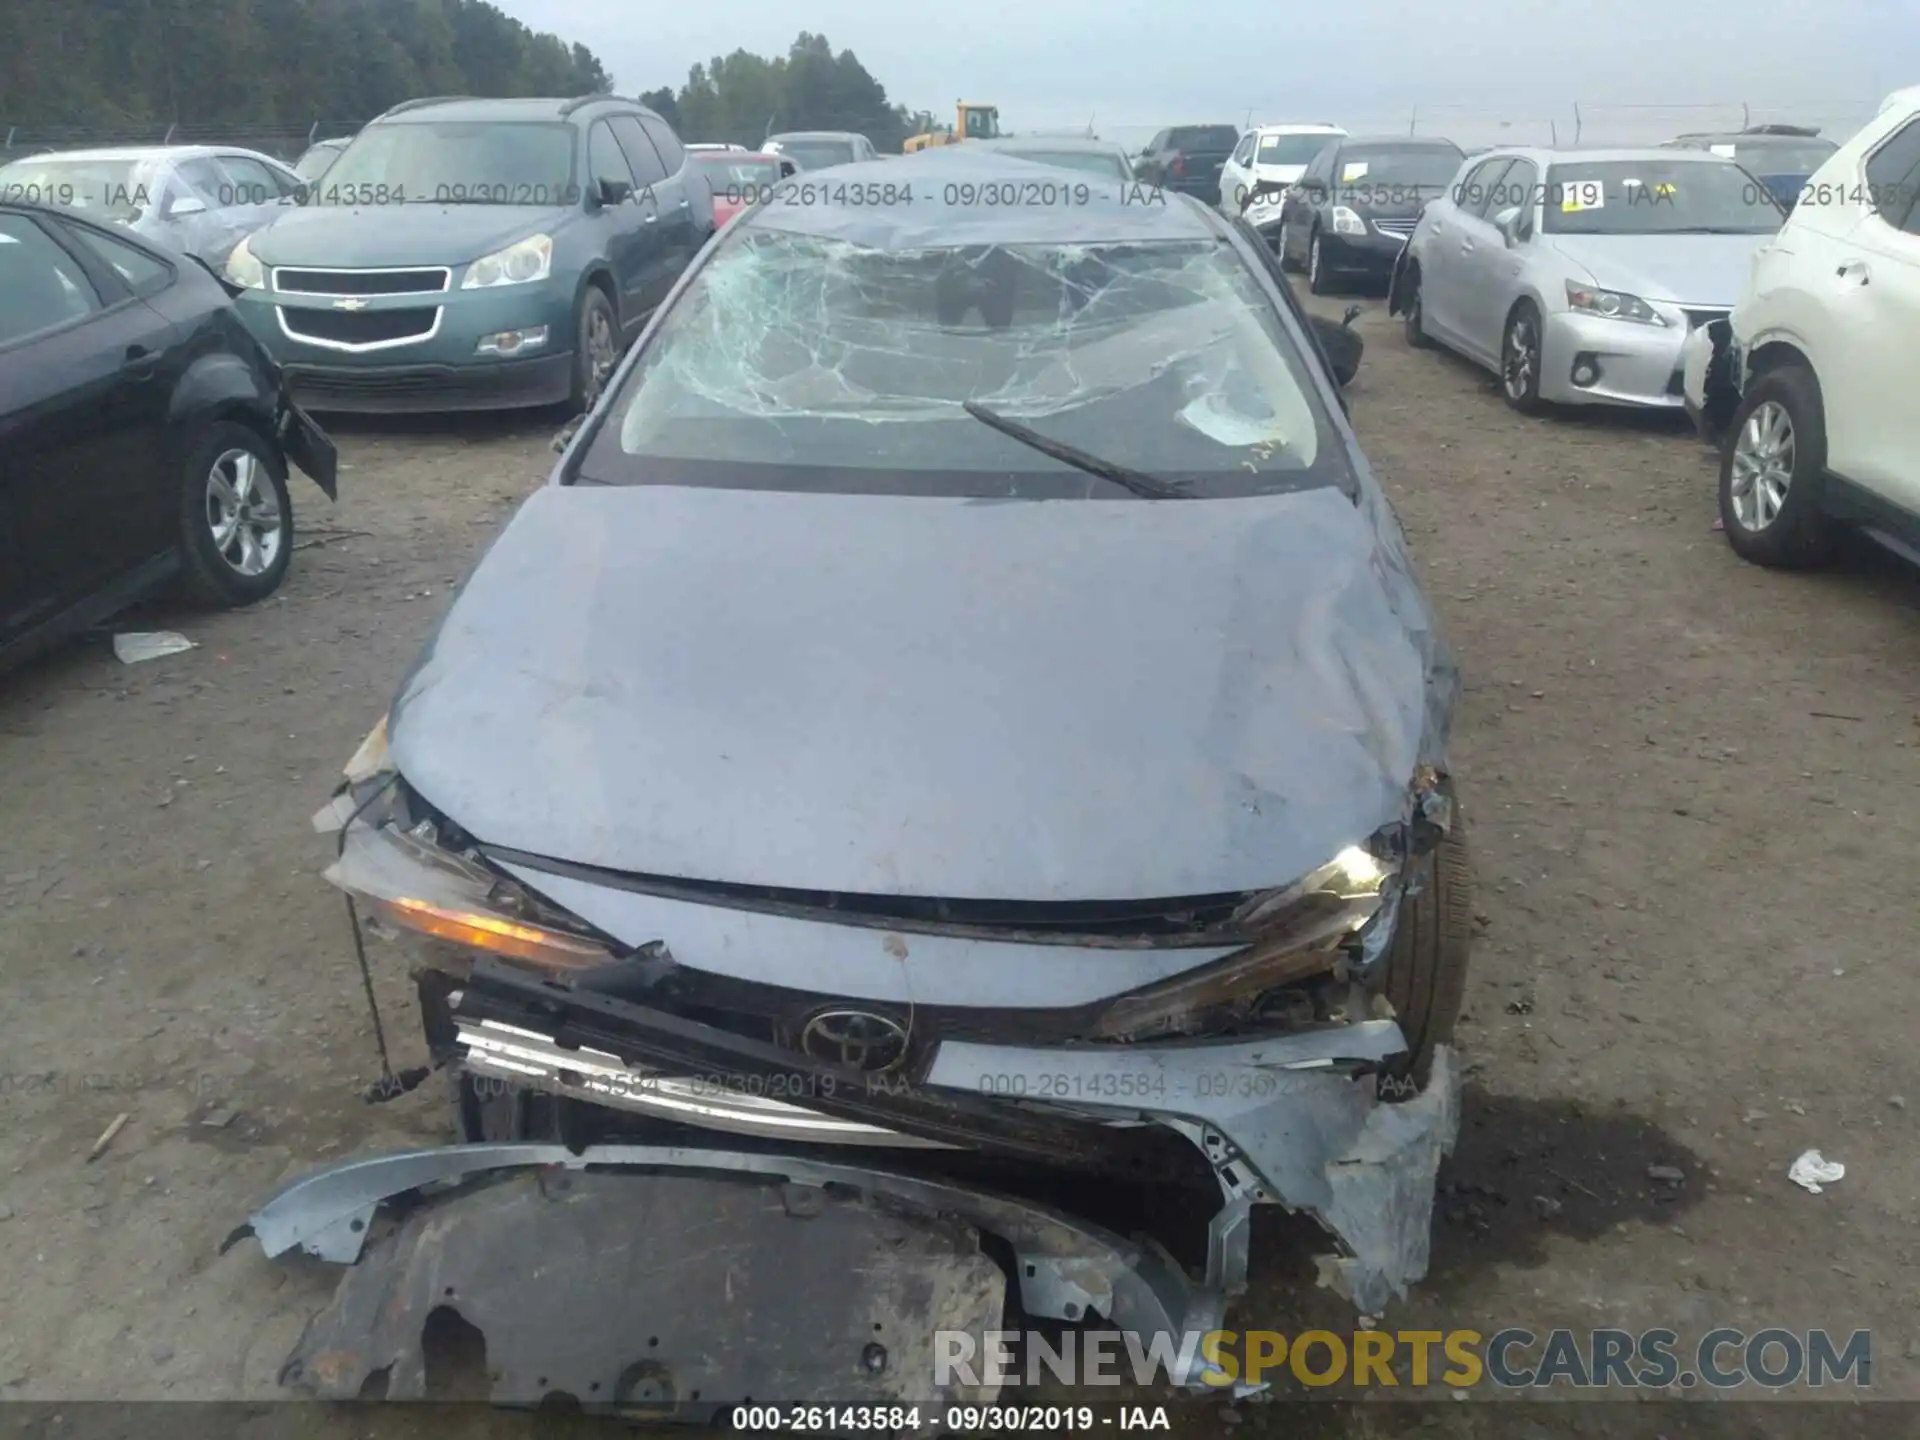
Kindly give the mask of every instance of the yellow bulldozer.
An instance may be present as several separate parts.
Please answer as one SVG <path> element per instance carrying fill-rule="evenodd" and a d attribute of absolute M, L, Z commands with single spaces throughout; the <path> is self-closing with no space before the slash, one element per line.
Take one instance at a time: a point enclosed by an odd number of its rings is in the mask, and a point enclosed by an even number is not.
<path fill-rule="evenodd" d="M 985 140 L 1001 138 L 997 106 L 959 101 L 956 106 L 956 125 L 951 129 L 932 130 L 909 138 L 903 144 L 904 153 L 913 154 L 928 148 L 955 144 L 967 140 Z"/>

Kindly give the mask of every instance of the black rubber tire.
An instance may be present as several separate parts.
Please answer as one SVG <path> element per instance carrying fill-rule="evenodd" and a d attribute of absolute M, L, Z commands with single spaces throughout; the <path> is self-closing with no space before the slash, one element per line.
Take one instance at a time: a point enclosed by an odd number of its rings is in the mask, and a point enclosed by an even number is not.
<path fill-rule="evenodd" d="M 614 360 L 616 365 L 623 348 L 618 317 L 612 302 L 598 284 L 588 284 L 583 292 L 576 310 L 573 378 L 569 402 L 575 414 L 588 412 L 598 398 L 599 388 L 592 373 L 593 362 L 588 348 L 588 331 L 594 317 L 603 317 L 610 328 L 614 347 Z"/>
<path fill-rule="evenodd" d="M 1523 301 L 1510 312 L 1503 328 L 1501 354 L 1500 387 L 1502 396 L 1509 407 L 1522 414 L 1537 415 L 1545 408 L 1540 398 L 1541 351 L 1543 347 L 1542 322 L 1538 310 L 1528 301 Z M 1523 316 L 1531 322 L 1536 347 L 1535 362 L 1522 396 L 1516 397 L 1511 393 L 1507 381 L 1507 368 L 1509 364 L 1515 325 Z"/>
<path fill-rule="evenodd" d="M 192 443 L 179 475 L 176 513 L 178 542 L 183 561 L 181 583 L 190 601 L 214 608 L 240 608 L 265 600 L 281 586 L 291 561 L 294 543 L 294 518 L 286 481 L 286 464 L 278 446 L 267 441 L 258 431 L 234 421 L 218 421 L 206 427 Z M 251 453 L 272 491 L 282 519 L 281 547 L 273 562 L 258 576 L 245 576 L 234 569 L 216 549 L 207 511 L 207 479 L 216 459 L 231 449 L 244 449 Z"/>
<path fill-rule="evenodd" d="M 1388 956 L 1384 990 L 1411 1050 L 1396 1072 L 1425 1085 L 1435 1047 L 1451 1043 L 1463 1001 L 1473 928 L 1473 883 L 1467 848 L 1457 811 L 1453 827 L 1440 844 L 1419 862 L 1420 893 L 1403 898 Z"/>
<path fill-rule="evenodd" d="M 1298 273 L 1299 267 L 1291 258 L 1289 242 L 1289 227 L 1283 222 L 1280 227 L 1276 242 L 1276 250 L 1279 263 L 1283 273 Z"/>
<path fill-rule="evenodd" d="M 1313 256 L 1317 250 L 1324 256 L 1319 233 L 1316 229 L 1309 237 L 1307 266 L 1309 278 L 1309 289 L 1312 294 L 1324 296 L 1334 293 L 1336 288 L 1330 268 L 1323 263 L 1316 269 L 1313 264 Z"/>
<path fill-rule="evenodd" d="M 1431 349 L 1434 343 L 1422 327 L 1423 323 L 1421 289 L 1418 269 L 1414 269 L 1409 280 L 1411 294 L 1408 298 L 1408 307 L 1403 317 L 1403 329 L 1405 340 L 1409 347 L 1417 349 Z"/>
<path fill-rule="evenodd" d="M 1816 376 L 1803 364 L 1785 364 L 1764 372 L 1748 387 L 1722 440 L 1717 501 L 1723 530 L 1732 549 L 1745 560 L 1771 568 L 1812 569 L 1829 563 L 1835 551 L 1836 523 L 1822 511 L 1821 494 L 1827 452 L 1823 402 Z M 1738 520 L 1732 498 L 1732 463 L 1736 442 L 1754 411 L 1770 401 L 1784 408 L 1792 428 L 1794 463 L 1785 499 L 1774 521 L 1758 532 L 1745 529 Z"/>

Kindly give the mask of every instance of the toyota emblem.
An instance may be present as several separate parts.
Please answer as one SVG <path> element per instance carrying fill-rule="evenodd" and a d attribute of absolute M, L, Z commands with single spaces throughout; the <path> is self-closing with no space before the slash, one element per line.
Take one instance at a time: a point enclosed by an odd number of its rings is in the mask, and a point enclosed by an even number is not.
<path fill-rule="evenodd" d="M 808 1019 L 799 1036 L 799 1048 L 815 1059 L 871 1073 L 888 1071 L 901 1063 L 907 1056 L 910 1041 L 906 1028 L 890 1017 L 872 1012 L 852 1010 L 827 1010 Z"/>

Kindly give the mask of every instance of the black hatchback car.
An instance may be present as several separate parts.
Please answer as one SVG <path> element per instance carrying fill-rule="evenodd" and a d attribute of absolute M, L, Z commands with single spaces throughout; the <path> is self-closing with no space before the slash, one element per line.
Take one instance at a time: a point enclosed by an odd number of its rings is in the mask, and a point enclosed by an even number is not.
<path fill-rule="evenodd" d="M 1319 154 L 1287 194 L 1275 243 L 1284 268 L 1305 267 L 1314 294 L 1329 294 L 1343 279 L 1385 283 L 1427 203 L 1442 196 L 1466 156 L 1455 142 L 1437 137 L 1400 136 L 1380 138 L 1342 137 Z"/>
<path fill-rule="evenodd" d="M 294 522 L 286 482 L 290 460 L 332 497 L 337 493 L 334 443 L 287 398 L 277 366 L 241 324 L 225 287 L 197 261 L 47 206 L 0 204 L 0 500 L 0 670 L 59 638 L 94 624 L 176 577 L 197 600 L 226 607 L 252 604 L 275 592 L 289 569 Z"/>

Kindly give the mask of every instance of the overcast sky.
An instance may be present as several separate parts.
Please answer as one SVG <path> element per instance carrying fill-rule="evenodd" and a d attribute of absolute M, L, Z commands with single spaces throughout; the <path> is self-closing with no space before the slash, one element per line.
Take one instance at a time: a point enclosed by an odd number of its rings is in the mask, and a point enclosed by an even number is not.
<path fill-rule="evenodd" d="M 1573 100 L 1582 104 L 1587 139 L 1624 137 L 1625 126 L 1660 132 L 1740 123 L 1743 100 L 1754 118 L 1822 124 L 1830 133 L 1869 117 L 1886 91 L 1920 81 L 1920 0 L 1593 0 L 1577 5 L 1541 0 L 1342 0 L 1281 6 L 1130 5 L 1104 0 L 978 0 L 953 6 L 883 4 L 876 0 L 719 0 L 639 5 L 632 0 L 495 0 L 529 25 L 590 46 L 612 72 L 621 94 L 684 83 L 690 65 L 736 49 L 782 54 L 801 29 L 825 34 L 836 49 L 852 49 L 898 103 L 949 113 L 956 98 L 997 103 L 1009 130 L 1086 124 L 1116 139 L 1171 123 L 1324 120 L 1354 129 L 1406 128 L 1413 106 L 1421 107 L 1420 128 L 1478 143 L 1509 121 L 1508 139 L 1530 139 L 1552 117 L 1570 142 Z M 1620 105 L 1718 105 L 1717 109 L 1622 110 Z"/>

